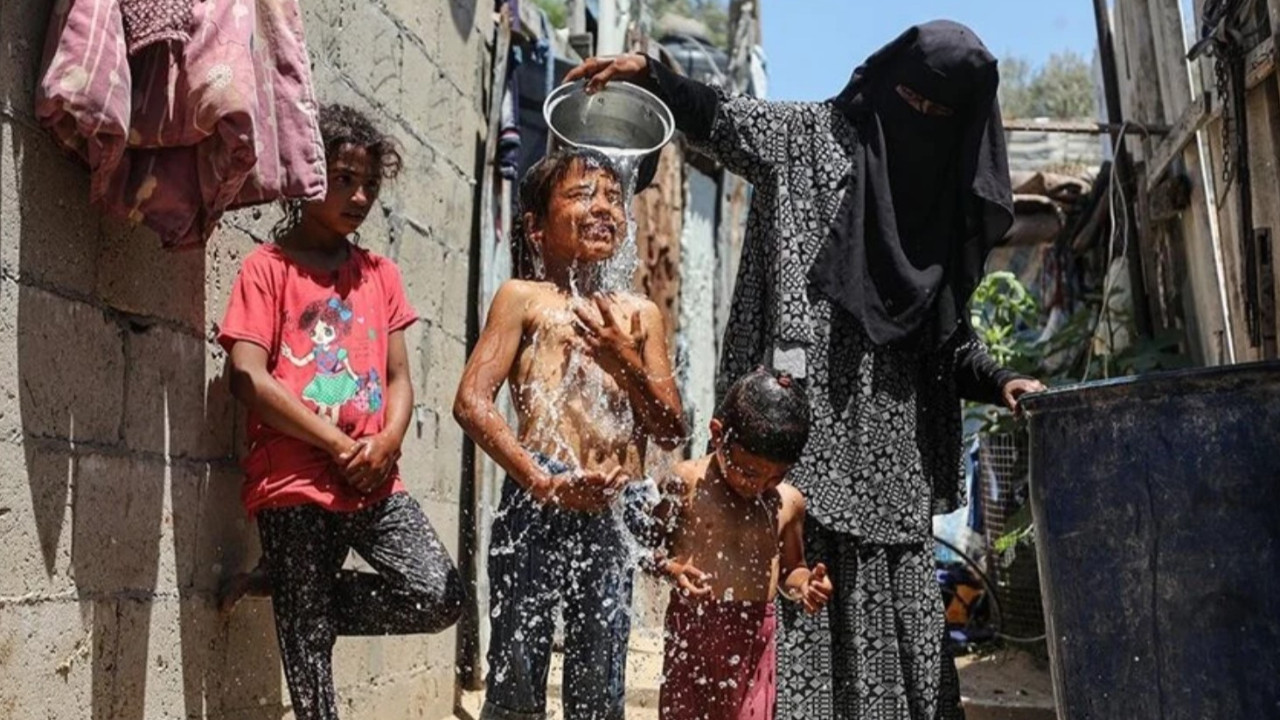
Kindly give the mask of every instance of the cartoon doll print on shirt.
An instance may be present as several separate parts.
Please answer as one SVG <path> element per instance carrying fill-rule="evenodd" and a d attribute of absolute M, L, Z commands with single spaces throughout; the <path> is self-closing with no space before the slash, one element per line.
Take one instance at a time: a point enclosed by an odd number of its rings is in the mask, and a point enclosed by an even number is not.
<path fill-rule="evenodd" d="M 360 412 L 375 413 L 381 406 L 382 394 L 377 371 L 372 369 L 363 379 L 352 366 L 349 351 L 340 345 L 351 333 L 354 313 L 349 305 L 335 297 L 325 301 L 317 301 L 307 306 L 299 320 L 299 328 L 307 333 L 313 345 L 309 353 L 301 357 L 296 356 L 287 342 L 282 343 L 281 355 L 299 368 L 315 363 L 315 375 L 302 391 L 302 397 L 316 405 L 317 413 L 334 425 L 338 424 L 341 407 L 350 401 Z"/>

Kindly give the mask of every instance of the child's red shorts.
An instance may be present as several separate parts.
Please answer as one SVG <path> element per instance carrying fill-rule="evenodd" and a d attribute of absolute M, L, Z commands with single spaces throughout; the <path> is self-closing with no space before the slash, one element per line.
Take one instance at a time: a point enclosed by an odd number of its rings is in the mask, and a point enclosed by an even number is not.
<path fill-rule="evenodd" d="M 665 617 L 664 677 L 660 695 L 660 719 L 665 720 L 773 720 L 776 692 L 776 616 L 773 602 L 710 601 L 704 602 L 686 600 L 673 593 Z"/>

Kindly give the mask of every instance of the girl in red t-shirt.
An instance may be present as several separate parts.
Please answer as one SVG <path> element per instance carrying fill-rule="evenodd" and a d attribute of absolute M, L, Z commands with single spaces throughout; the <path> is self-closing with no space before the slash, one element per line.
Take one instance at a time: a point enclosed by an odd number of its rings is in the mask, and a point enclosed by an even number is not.
<path fill-rule="evenodd" d="M 220 604 L 227 611 L 245 593 L 270 594 L 294 713 L 301 720 L 337 718 L 331 667 L 332 649 L 336 636 L 440 632 L 455 622 L 461 610 L 462 586 L 457 570 L 416 501 L 405 492 L 397 464 L 414 401 L 404 331 L 417 319 L 404 294 L 399 269 L 389 260 L 357 247 L 350 241 L 376 201 L 382 180 L 396 175 L 401 161 L 393 143 L 356 110 L 337 105 L 322 108 L 319 119 L 327 157 L 328 191 L 322 203 L 294 204 L 273 233 L 275 242 L 259 248 L 244 260 L 217 339 L 228 352 L 232 392 L 249 410 L 247 455 L 242 496 L 247 511 L 257 519 L 264 554 L 260 568 L 227 581 Z M 346 557 L 353 548 L 377 573 L 341 570 Z"/>

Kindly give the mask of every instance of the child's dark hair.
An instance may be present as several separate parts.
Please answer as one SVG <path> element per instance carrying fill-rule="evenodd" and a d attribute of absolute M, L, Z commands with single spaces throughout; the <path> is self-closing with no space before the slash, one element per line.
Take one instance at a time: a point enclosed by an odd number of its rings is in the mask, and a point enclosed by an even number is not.
<path fill-rule="evenodd" d="M 536 279 L 535 251 L 528 242 L 524 218 L 525 213 L 531 213 L 538 222 L 545 220 L 555 188 L 572 170 L 581 164 L 587 168 L 605 170 L 617 180 L 621 180 L 616 166 L 606 155 L 594 149 L 570 146 L 556 150 L 540 160 L 527 171 L 519 186 L 517 207 L 513 224 L 511 244 L 513 275 L 522 279 Z"/>
<path fill-rule="evenodd" d="M 806 393 L 793 378 L 783 373 L 774 373 L 762 368 L 758 368 L 734 382 L 725 395 L 714 416 L 722 422 L 724 442 L 736 444 L 749 453 L 777 462 L 794 463 L 799 460 L 808 438 L 810 429 L 810 408 Z"/>
<path fill-rule="evenodd" d="M 351 145 L 364 148 L 368 153 L 373 163 L 375 171 L 384 179 L 394 179 L 402 168 L 403 163 L 398 144 L 394 137 L 382 133 L 364 113 L 345 105 L 337 104 L 328 104 L 321 107 L 318 114 L 318 123 L 327 162 L 332 160 L 343 145 Z M 300 224 L 304 200 L 294 198 L 282 200 L 284 215 L 271 230 L 272 240 L 279 240 Z"/>
<path fill-rule="evenodd" d="M 327 158 L 332 159 L 343 145 L 351 145 L 364 148 L 370 155 L 376 170 L 385 179 L 395 179 L 403 165 L 397 141 L 391 136 L 382 133 L 364 113 L 345 105 L 337 104 L 326 104 L 319 110 L 319 127 Z"/>

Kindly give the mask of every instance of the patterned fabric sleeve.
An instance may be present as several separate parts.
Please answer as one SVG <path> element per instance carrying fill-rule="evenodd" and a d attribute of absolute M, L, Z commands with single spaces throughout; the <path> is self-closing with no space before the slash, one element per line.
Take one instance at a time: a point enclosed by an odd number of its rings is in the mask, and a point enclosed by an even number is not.
<path fill-rule="evenodd" d="M 721 93 L 710 135 L 705 141 L 694 141 L 696 146 L 710 153 L 730 171 L 756 185 L 776 181 L 776 175 L 788 164 L 801 159 L 791 156 L 789 145 L 798 108 L 796 104 L 769 101 L 743 95 L 728 95 Z"/>
<path fill-rule="evenodd" d="M 787 160 L 788 127 L 792 113 L 789 105 L 741 95 L 729 95 L 722 90 L 680 75 L 658 62 L 649 62 L 648 84 L 670 107 L 678 127 L 695 147 L 709 154 L 731 171 L 754 184 L 760 183 L 771 168 Z"/>
<path fill-rule="evenodd" d="M 823 103 L 783 103 L 742 96 L 721 96 L 710 137 L 700 146 L 753 185 L 750 214 L 735 291 L 732 324 L 727 333 L 726 349 L 732 353 L 743 340 L 751 339 L 749 352 L 724 365 L 720 385 L 731 383 L 736 374 L 764 362 L 798 377 L 808 377 L 812 363 L 808 355 L 815 340 L 807 276 L 812 259 L 826 236 L 829 218 L 817 208 L 834 196 L 829 190 L 850 167 L 831 128 L 830 108 Z M 751 325 L 750 332 L 740 326 Z"/>
<path fill-rule="evenodd" d="M 974 333 L 971 327 L 963 322 L 956 332 L 956 356 L 954 373 L 958 394 L 963 399 L 995 405 L 1003 405 L 1003 388 L 1010 381 L 1022 376 L 998 365 L 989 354 L 985 345 Z"/>

